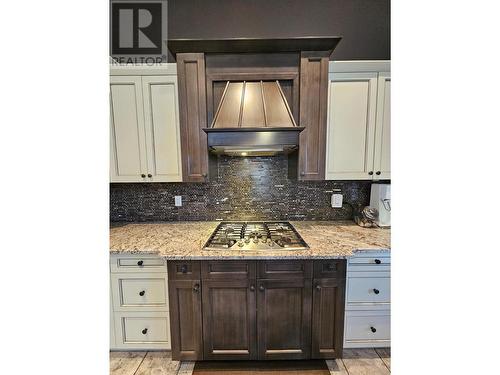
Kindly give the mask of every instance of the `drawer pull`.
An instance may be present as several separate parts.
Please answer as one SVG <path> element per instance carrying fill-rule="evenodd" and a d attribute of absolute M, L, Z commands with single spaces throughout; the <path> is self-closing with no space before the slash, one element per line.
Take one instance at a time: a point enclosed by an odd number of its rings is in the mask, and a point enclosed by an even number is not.
<path fill-rule="evenodd" d="M 145 291 L 143 290 L 144 291 L 140 291 L 139 294 L 140 296 L 144 296 L 145 295 Z"/>
<path fill-rule="evenodd" d="M 180 268 L 180 269 L 183 274 L 187 273 L 188 268 L 187 265 L 182 265 Z"/>
<path fill-rule="evenodd" d="M 371 332 L 374 333 L 377 331 L 375 327 L 370 327 Z"/>
<path fill-rule="evenodd" d="M 141 260 L 137 262 L 138 267 L 139 266 L 143 266 L 143 260 Z"/>
<path fill-rule="evenodd" d="M 200 285 L 197 283 L 195 284 L 194 285 L 193 290 L 194 292 L 198 292 L 199 290 Z"/>
<path fill-rule="evenodd" d="M 259 288 L 260 291 L 264 291 L 265 289 L 266 288 L 262 285 L 260 285 Z"/>
<path fill-rule="evenodd" d="M 375 263 L 377 264 L 381 264 L 381 260 L 379 259 L 375 259 Z"/>
<path fill-rule="evenodd" d="M 147 334 L 148 329 L 146 328 L 142 330 L 142 334 L 145 334 L 143 335 Z"/>
<path fill-rule="evenodd" d="M 255 286 L 253 285 L 250 286 L 250 291 L 255 291 Z"/>
<path fill-rule="evenodd" d="M 373 289 L 373 291 L 375 294 L 379 294 L 381 292 L 377 289 Z"/>

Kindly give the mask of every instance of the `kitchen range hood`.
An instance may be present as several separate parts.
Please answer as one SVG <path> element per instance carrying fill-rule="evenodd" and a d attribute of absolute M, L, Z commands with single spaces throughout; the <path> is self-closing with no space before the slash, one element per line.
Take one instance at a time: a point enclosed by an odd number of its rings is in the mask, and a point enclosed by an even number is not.
<path fill-rule="evenodd" d="M 289 153 L 295 151 L 299 144 L 299 134 L 304 128 L 297 125 L 280 85 L 279 81 L 227 81 L 214 118 L 210 127 L 203 129 L 207 134 L 209 150 L 213 153 L 246 156 L 267 156 L 282 153 Z"/>

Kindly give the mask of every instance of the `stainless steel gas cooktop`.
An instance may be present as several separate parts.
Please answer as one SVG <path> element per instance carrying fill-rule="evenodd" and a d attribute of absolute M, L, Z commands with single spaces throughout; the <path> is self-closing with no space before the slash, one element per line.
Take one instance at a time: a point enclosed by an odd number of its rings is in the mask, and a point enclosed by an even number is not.
<path fill-rule="evenodd" d="M 248 250 L 252 251 L 269 250 L 304 250 L 309 248 L 309 247 L 292 225 L 288 222 L 280 221 L 274 222 L 223 222 L 219 224 L 205 245 L 203 250 Z"/>

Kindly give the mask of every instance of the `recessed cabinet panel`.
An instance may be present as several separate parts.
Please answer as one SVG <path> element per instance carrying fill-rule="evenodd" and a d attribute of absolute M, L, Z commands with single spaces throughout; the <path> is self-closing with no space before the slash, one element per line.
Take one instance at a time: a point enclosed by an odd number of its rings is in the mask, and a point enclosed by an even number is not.
<path fill-rule="evenodd" d="M 311 331 L 311 279 L 290 279 L 288 280 L 258 280 L 258 324 L 257 328 L 259 359 L 308 359 L 310 355 Z"/>
<path fill-rule="evenodd" d="M 236 359 L 241 360 L 256 359 L 256 308 L 255 281 L 243 280 L 203 280 L 203 315 L 204 359 Z"/>
<path fill-rule="evenodd" d="M 329 111 L 327 166 L 327 179 L 373 179 L 373 157 L 376 111 L 377 83 L 377 73 L 336 73 L 330 75 Z"/>
<path fill-rule="evenodd" d="M 144 104 L 147 148 L 148 152 L 148 173 L 152 175 L 151 180 L 155 182 L 169 182 L 182 181 L 179 125 L 177 90 L 177 76 L 148 76 L 142 78 L 144 94 Z"/>
<path fill-rule="evenodd" d="M 146 174 L 147 164 L 145 150 L 145 143 L 142 88 L 140 77 L 111 76 L 110 79 L 111 128 L 110 141 L 111 160 L 110 171 L 112 182 L 137 182 L 146 180 L 141 176 Z"/>

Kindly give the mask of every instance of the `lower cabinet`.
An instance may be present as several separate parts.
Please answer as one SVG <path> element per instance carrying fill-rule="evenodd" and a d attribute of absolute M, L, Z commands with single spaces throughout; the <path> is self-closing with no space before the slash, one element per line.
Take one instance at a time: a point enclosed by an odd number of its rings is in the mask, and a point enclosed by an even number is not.
<path fill-rule="evenodd" d="M 342 356 L 344 314 L 345 260 L 316 261 L 313 268 L 313 261 L 229 261 L 168 261 L 169 292 L 172 357 L 176 360 L 261 360 L 288 359 L 337 358 Z M 327 273 L 323 270 L 333 270 Z"/>
<path fill-rule="evenodd" d="M 259 280 L 257 304 L 258 308 L 258 333 L 259 359 L 305 359 L 310 358 L 311 326 L 311 279 L 285 279 L 281 280 Z"/>
<path fill-rule="evenodd" d="M 345 289 L 345 278 L 337 279 L 314 279 L 312 319 L 313 323 L 312 330 L 312 358 L 336 358 L 341 357 L 343 345 L 344 310 Z"/>
<path fill-rule="evenodd" d="M 195 360 L 201 358 L 203 349 L 202 338 L 202 320 L 200 280 L 169 280 L 170 313 L 172 346 L 172 359 Z"/>
<path fill-rule="evenodd" d="M 248 280 L 207 280 L 203 280 L 203 323 L 204 359 L 229 359 L 246 360 L 257 359 L 256 326 L 256 311 L 255 284 Z"/>
<path fill-rule="evenodd" d="M 390 265 L 391 261 L 390 253 L 373 253 L 358 253 L 349 259 L 347 270 L 346 307 L 344 347 L 349 348 L 365 348 L 390 347 L 390 311 L 391 307 L 390 294 Z"/>
<path fill-rule="evenodd" d="M 130 255 L 122 254 L 110 256 L 110 350 L 169 350 L 171 346 L 171 338 L 169 320 L 169 307 L 167 289 L 167 269 L 164 259 L 153 255 Z"/>

